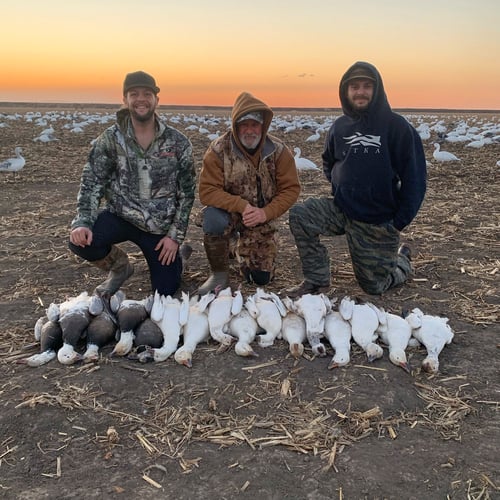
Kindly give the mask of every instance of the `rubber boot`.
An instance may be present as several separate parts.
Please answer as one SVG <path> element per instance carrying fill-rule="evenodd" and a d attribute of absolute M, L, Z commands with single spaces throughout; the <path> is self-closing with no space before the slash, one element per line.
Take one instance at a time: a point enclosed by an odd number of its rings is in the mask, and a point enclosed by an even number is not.
<path fill-rule="evenodd" d="M 211 270 L 211 274 L 207 280 L 202 285 L 197 292 L 199 295 L 203 295 L 218 288 L 219 289 L 226 288 L 229 284 L 229 238 L 225 236 L 214 236 L 204 234 L 204 245 L 209 264 Z"/>
<path fill-rule="evenodd" d="M 90 263 L 98 268 L 109 272 L 107 279 L 102 283 L 96 287 L 95 292 L 100 295 L 109 297 L 118 291 L 122 284 L 134 273 L 134 267 L 129 261 L 127 254 L 122 250 L 116 246 L 112 246 L 109 254 L 102 259 L 95 261 L 91 261 Z"/>

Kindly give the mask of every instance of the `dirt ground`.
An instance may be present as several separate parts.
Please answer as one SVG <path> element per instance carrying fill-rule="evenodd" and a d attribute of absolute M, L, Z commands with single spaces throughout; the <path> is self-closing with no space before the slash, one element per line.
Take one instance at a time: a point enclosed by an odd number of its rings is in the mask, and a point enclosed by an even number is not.
<path fill-rule="evenodd" d="M 11 157 L 15 146 L 22 146 L 27 166 L 17 174 L 1 172 L 0 225 L 0 498 L 27 499 L 112 498 L 154 498 L 377 499 L 500 499 L 500 361 L 499 357 L 500 189 L 500 143 L 476 149 L 446 142 L 442 147 L 462 158 L 460 162 L 438 164 L 431 158 L 436 134 L 424 143 L 429 164 L 427 196 L 419 215 L 402 236 L 413 247 L 415 274 L 410 282 L 379 297 L 366 297 L 356 284 L 343 239 L 331 240 L 332 287 L 328 296 L 340 299 L 345 295 L 366 298 L 394 313 L 418 306 L 427 313 L 448 317 L 456 337 L 440 356 L 440 374 L 432 376 L 419 369 L 425 354 L 422 349 L 408 349 L 411 375 L 391 364 L 387 355 L 370 365 L 361 351 L 354 347 L 349 367 L 327 370 L 333 351 L 324 358 L 314 358 L 309 348 L 302 359 L 294 360 L 282 340 L 265 350 L 256 346 L 259 358 L 241 358 L 231 350 L 220 354 L 214 341 L 197 347 L 191 370 L 170 359 L 162 363 L 141 364 L 127 359 L 107 357 L 113 346 L 106 347 L 98 364 L 63 366 L 55 360 L 35 369 L 15 362 L 40 350 L 33 337 L 33 326 L 51 302 L 60 302 L 85 290 L 91 292 L 102 278 L 102 273 L 72 256 L 67 249 L 68 227 L 73 216 L 80 175 L 92 139 L 109 124 L 95 121 L 78 134 L 63 126 L 84 119 L 84 113 L 107 115 L 116 109 L 82 107 L 68 108 L 39 105 L 12 107 L 3 104 L 0 113 L 0 160 Z M 300 265 L 285 216 L 281 221 L 277 278 L 267 289 L 277 292 L 301 280 Z M 192 224 L 186 239 L 194 248 L 182 289 L 193 292 L 206 277 L 208 269 L 199 228 Z M 483 113 L 407 113 L 412 122 L 443 120 L 450 129 L 461 120 L 498 123 L 499 115 Z M 137 271 L 124 288 L 129 298 L 142 299 L 150 293 L 146 267 L 138 249 L 126 244 Z M 312 131 L 304 128 L 288 133 L 275 131 L 290 147 L 301 146 L 303 155 L 319 164 L 323 141 L 305 142 Z M 328 185 L 319 172 L 301 172 L 302 197 L 328 193 Z M 198 170 L 209 139 L 197 131 L 184 131 L 193 142 Z M 162 111 L 182 131 L 188 123 L 174 117 L 192 116 L 193 110 Z M 59 141 L 44 143 L 32 141 L 40 131 L 51 124 Z M 227 116 L 226 111 L 198 110 L 196 116 Z M 36 114 L 52 117 L 59 116 L 45 126 L 36 124 Z M 253 293 L 253 287 L 243 285 L 243 295 Z M 213 129 L 225 130 L 223 121 Z M 192 216 L 201 208 L 197 200 Z M 306 116 L 324 117 L 319 111 Z M 239 283 L 235 269 L 232 282 Z"/>

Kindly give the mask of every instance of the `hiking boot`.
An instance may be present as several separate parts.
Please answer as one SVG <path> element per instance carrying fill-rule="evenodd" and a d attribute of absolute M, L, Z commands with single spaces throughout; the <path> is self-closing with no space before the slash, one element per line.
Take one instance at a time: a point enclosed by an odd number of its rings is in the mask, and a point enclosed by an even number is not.
<path fill-rule="evenodd" d="M 330 288 L 330 284 L 321 285 L 315 284 L 305 280 L 298 285 L 294 287 L 285 290 L 285 294 L 290 298 L 294 299 L 306 294 L 315 294 L 326 293 Z"/>
<path fill-rule="evenodd" d="M 411 248 L 405 243 L 404 243 L 399 247 L 398 252 L 398 254 L 405 256 L 410 262 L 412 259 Z"/>
<path fill-rule="evenodd" d="M 118 247 L 113 245 L 109 254 L 102 259 L 95 261 L 90 261 L 90 264 L 101 269 L 109 272 L 107 279 L 102 283 L 96 287 L 95 292 L 99 295 L 109 297 L 118 291 L 122 284 L 134 273 L 134 267 L 129 261 L 127 254 Z"/>

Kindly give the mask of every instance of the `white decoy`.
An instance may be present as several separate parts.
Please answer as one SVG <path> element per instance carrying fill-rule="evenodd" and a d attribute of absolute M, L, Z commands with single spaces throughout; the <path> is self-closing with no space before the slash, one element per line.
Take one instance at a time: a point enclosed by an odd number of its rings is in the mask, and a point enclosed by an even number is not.
<path fill-rule="evenodd" d="M 58 322 L 51 321 L 44 317 L 39 318 L 35 324 L 34 331 L 35 339 L 40 342 L 40 353 L 31 356 L 23 359 L 17 360 L 17 364 L 26 364 L 32 367 L 37 367 L 45 364 L 54 359 L 57 355 L 57 351 L 63 344 L 61 327 Z"/>
<path fill-rule="evenodd" d="M 335 352 L 333 357 L 328 366 L 328 369 L 345 366 L 350 363 L 351 333 L 351 325 L 348 321 L 344 319 L 338 311 L 332 311 L 325 316 L 324 333 Z"/>
<path fill-rule="evenodd" d="M 293 300 L 286 296 L 282 301 L 287 309 L 287 313 L 282 320 L 282 325 L 281 336 L 289 345 L 290 354 L 297 359 L 303 355 L 304 349 L 304 343 L 307 339 L 306 328 L 306 324 L 304 318 L 297 313 L 295 309 L 295 304 Z"/>
<path fill-rule="evenodd" d="M 132 299 L 125 299 L 120 302 L 116 314 L 119 330 L 119 339 L 110 355 L 111 357 L 118 356 L 125 356 L 132 350 L 135 335 L 134 331 L 151 313 L 154 301 L 152 295 L 140 300 Z"/>
<path fill-rule="evenodd" d="M 422 367 L 424 371 L 431 373 L 437 373 L 439 370 L 439 356 L 444 346 L 451 343 L 454 336 L 452 329 L 448 324 L 448 318 L 424 314 L 419 308 L 415 308 L 405 319 L 412 328 L 412 336 L 426 348 L 427 352 L 427 356 L 422 362 Z"/>
<path fill-rule="evenodd" d="M 314 170 L 318 171 L 320 170 L 318 166 L 313 162 L 310 160 L 306 158 L 301 157 L 301 150 L 298 146 L 294 148 L 295 155 L 294 157 L 295 163 L 297 170 Z"/>
<path fill-rule="evenodd" d="M 294 300 L 296 312 L 304 318 L 306 325 L 306 336 L 314 354 L 322 357 L 326 355 L 326 349 L 324 345 L 320 340 L 323 336 L 324 332 L 324 323 L 326 315 L 332 310 L 332 304 L 328 297 L 324 294 L 305 294 Z"/>
<path fill-rule="evenodd" d="M 437 161 L 441 162 L 454 161 L 460 161 L 460 159 L 455 155 L 454 154 L 447 151 L 441 151 L 440 148 L 440 144 L 438 143 L 434 143 L 434 147 L 433 158 Z"/>
<path fill-rule="evenodd" d="M 211 292 L 200 297 L 196 296 L 191 297 L 189 301 L 189 313 L 187 321 L 183 329 L 183 344 L 175 351 L 174 358 L 176 362 L 190 368 L 192 367 L 192 357 L 197 345 L 208 340 L 210 337 L 207 309 L 208 305 L 215 299 L 215 294 Z"/>
<path fill-rule="evenodd" d="M 357 304 L 347 296 L 342 299 L 338 309 L 343 319 L 351 322 L 351 331 L 354 342 L 364 350 L 367 356 L 368 361 L 371 362 L 383 356 L 383 350 L 379 345 L 374 342 L 378 337 L 377 330 L 381 322 L 384 323 L 383 313 L 370 303 L 361 304 Z"/>
<path fill-rule="evenodd" d="M 138 355 L 139 362 L 147 362 L 152 360 L 156 362 L 163 362 L 177 350 L 183 326 L 187 324 L 189 313 L 189 298 L 187 294 L 182 292 L 182 301 L 169 295 L 161 297 L 163 312 L 161 320 L 157 323 L 163 334 L 163 345 L 159 348 L 148 348 Z M 154 321 L 153 315 L 151 318 Z"/>
<path fill-rule="evenodd" d="M 229 323 L 232 316 L 238 312 L 238 307 L 242 301 L 241 291 L 234 297 L 230 287 L 226 287 L 226 288 L 216 292 L 216 296 L 212 301 L 209 307 L 208 311 L 209 331 L 212 338 L 223 346 L 230 346 L 235 339 L 229 333 Z M 233 307 L 233 299 L 237 300 L 236 301 Z"/>
<path fill-rule="evenodd" d="M 232 336 L 238 339 L 237 340 L 235 346 L 235 353 L 240 356 L 247 357 L 258 357 L 258 355 L 251 346 L 251 344 L 254 340 L 259 329 L 258 323 L 246 308 L 242 308 L 241 311 L 232 317 L 229 323 L 229 330 Z"/>
<path fill-rule="evenodd" d="M 59 323 L 62 330 L 63 346 L 58 350 L 57 357 L 59 362 L 66 365 L 70 365 L 82 360 L 82 355 L 75 350 L 79 341 L 83 337 L 90 322 L 91 316 L 89 312 L 89 308 L 91 297 L 85 292 L 82 293 L 65 301 L 59 305 Z"/>
<path fill-rule="evenodd" d="M 407 372 L 411 374 L 411 368 L 407 360 L 405 351 L 412 334 L 411 328 L 408 322 L 401 316 L 386 312 L 385 315 L 386 319 L 385 323 L 380 323 L 377 332 L 382 342 L 389 347 L 389 359 L 393 364 L 402 368 Z"/>
<path fill-rule="evenodd" d="M 306 138 L 305 142 L 315 142 L 319 140 L 321 135 L 320 134 L 320 129 L 317 129 L 314 134 L 311 135 Z"/>
<path fill-rule="evenodd" d="M 21 147 L 15 147 L 15 157 L 6 160 L 0 163 L 0 171 L 7 172 L 17 172 L 21 170 L 25 165 L 25 158 L 21 155 L 22 149 Z"/>

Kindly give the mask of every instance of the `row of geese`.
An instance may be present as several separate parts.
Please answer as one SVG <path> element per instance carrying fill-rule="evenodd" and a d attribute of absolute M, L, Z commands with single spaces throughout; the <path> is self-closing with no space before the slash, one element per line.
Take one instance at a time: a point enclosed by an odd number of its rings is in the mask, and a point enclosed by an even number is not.
<path fill-rule="evenodd" d="M 156 293 L 141 300 L 127 299 L 121 289 L 108 300 L 100 296 L 84 292 L 61 303 L 51 303 L 34 327 L 35 339 L 40 342 L 40 352 L 17 362 L 33 366 L 40 366 L 56 358 L 65 366 L 80 362 L 98 362 L 101 348 L 115 342 L 110 356 L 124 356 L 144 363 L 149 361 L 162 362 L 173 356 L 177 363 L 191 368 L 194 350 L 202 342 L 215 341 L 222 352 L 234 345 L 234 351 L 239 356 L 256 357 L 255 344 L 262 348 L 272 346 L 277 339 L 283 339 L 288 345 L 290 355 L 300 359 L 307 344 L 315 356 L 325 357 L 327 353 L 326 339 L 335 353 L 328 366 L 330 369 L 348 365 L 350 361 L 351 343 L 356 343 L 365 353 L 369 363 L 381 358 L 384 351 L 378 340 L 388 348 L 390 361 L 410 373 L 411 369 L 406 356 L 406 347 L 423 345 L 428 352 L 421 365 L 426 372 L 435 373 L 439 370 L 439 355 L 446 344 L 451 343 L 454 335 L 447 318 L 425 314 L 417 307 L 404 317 L 388 312 L 368 302 L 360 303 L 345 295 L 335 309 L 336 299 L 330 299 L 324 294 L 306 294 L 293 300 L 259 288 L 245 300 L 240 291 L 227 288 L 199 296 L 190 296 L 183 291 L 180 299 Z M 82 355 L 78 350 L 83 343 L 86 347 Z"/>

